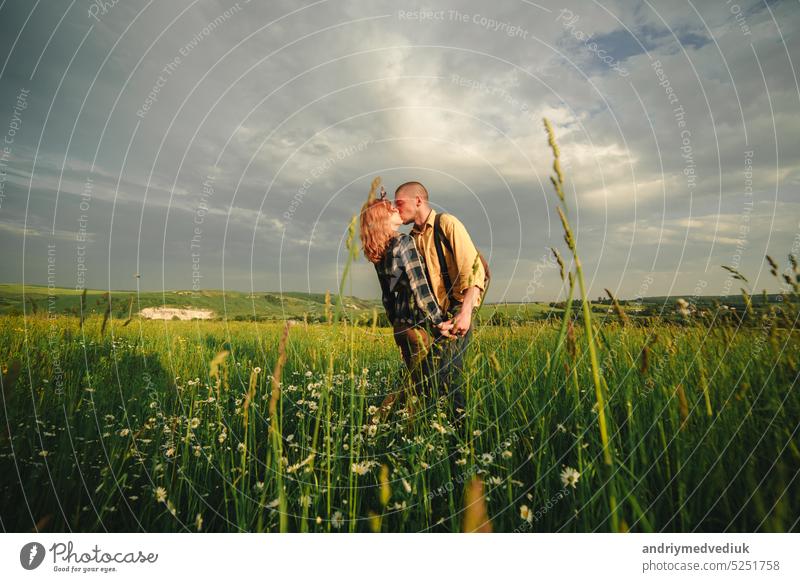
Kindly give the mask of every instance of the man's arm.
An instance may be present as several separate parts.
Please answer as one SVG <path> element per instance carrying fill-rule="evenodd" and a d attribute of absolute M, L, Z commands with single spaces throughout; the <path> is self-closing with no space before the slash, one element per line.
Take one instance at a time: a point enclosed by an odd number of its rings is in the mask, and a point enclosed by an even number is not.
<path fill-rule="evenodd" d="M 475 295 L 473 308 L 480 304 L 480 293 L 484 291 L 485 270 L 478 256 L 478 252 L 462 222 L 454 216 L 448 214 L 443 217 L 441 224 L 443 232 L 450 242 L 453 250 L 453 256 L 457 270 L 457 275 L 453 282 L 454 291 L 465 294 L 464 301 L 468 290 L 472 287 L 477 287 L 478 291 Z"/>
<path fill-rule="evenodd" d="M 458 271 L 456 279 L 453 283 L 454 290 L 463 292 L 462 307 L 458 314 L 452 319 L 453 326 L 451 333 L 458 335 L 466 334 L 471 325 L 473 309 L 480 304 L 481 294 L 484 290 L 485 270 L 478 256 L 478 252 L 463 224 L 455 217 L 447 214 L 447 220 L 442 219 L 442 227 L 453 248 L 453 255 Z"/>

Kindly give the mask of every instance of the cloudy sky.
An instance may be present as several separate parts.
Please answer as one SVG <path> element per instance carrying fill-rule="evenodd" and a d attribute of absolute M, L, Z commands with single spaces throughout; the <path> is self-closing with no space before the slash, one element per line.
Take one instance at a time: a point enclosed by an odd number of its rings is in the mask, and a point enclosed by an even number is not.
<path fill-rule="evenodd" d="M 48 256 L 56 286 L 116 289 L 337 290 L 346 253 L 347 225 L 378 175 L 391 193 L 403 181 L 416 179 L 427 185 L 434 208 L 457 214 L 489 260 L 494 274 L 491 301 L 553 300 L 562 290 L 547 248 L 565 248 L 548 177 L 552 160 L 540 120 L 546 116 L 553 122 L 561 146 L 568 187 L 568 204 L 593 297 L 610 288 L 621 297 L 739 293 L 720 265 L 738 265 L 757 291 L 780 289 L 763 264 L 765 252 L 782 259 L 800 242 L 800 6 L 797 1 L 635 1 L 561 2 L 516 0 L 412 3 L 380 1 L 255 2 L 118 0 L 105 2 L 5 0 L 0 5 L 0 241 L 3 261 L 0 282 L 48 283 Z M 373 267 L 360 257 L 345 290 L 366 298 L 380 296 Z"/>

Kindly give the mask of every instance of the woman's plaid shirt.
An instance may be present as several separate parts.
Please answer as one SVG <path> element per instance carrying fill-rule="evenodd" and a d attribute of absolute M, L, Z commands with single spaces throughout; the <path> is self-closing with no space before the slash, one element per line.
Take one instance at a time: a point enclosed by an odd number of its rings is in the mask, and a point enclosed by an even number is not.
<path fill-rule="evenodd" d="M 415 325 L 424 325 L 427 321 L 437 325 L 443 321 L 443 316 L 425 276 L 425 272 L 413 239 L 410 235 L 401 233 L 388 243 L 383 260 L 375 264 L 382 291 L 382 301 L 391 324 L 400 323 Z"/>

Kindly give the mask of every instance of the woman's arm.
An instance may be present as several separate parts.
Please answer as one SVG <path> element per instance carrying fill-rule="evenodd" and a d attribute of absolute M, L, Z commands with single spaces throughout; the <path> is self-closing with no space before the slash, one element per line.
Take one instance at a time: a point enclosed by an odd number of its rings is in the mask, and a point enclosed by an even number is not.
<path fill-rule="evenodd" d="M 403 235 L 398 243 L 398 255 L 401 264 L 408 277 L 411 289 L 417 304 L 425 315 L 435 324 L 439 324 L 443 322 L 442 312 L 430 288 L 417 250 L 412 237 Z"/>
<path fill-rule="evenodd" d="M 375 263 L 376 274 L 377 273 L 382 293 L 382 302 L 389 322 L 393 324 L 395 319 L 394 304 L 391 298 L 391 293 L 389 287 L 389 283 L 385 276 L 382 275 L 381 268 Z"/>

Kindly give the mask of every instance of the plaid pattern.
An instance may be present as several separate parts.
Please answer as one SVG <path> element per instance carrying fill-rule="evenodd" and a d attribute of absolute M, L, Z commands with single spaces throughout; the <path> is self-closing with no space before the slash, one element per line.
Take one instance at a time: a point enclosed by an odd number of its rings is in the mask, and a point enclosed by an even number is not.
<path fill-rule="evenodd" d="M 407 234 L 400 234 L 390 241 L 383 260 L 375 265 L 382 290 L 382 301 L 389 319 L 393 323 L 404 323 L 414 325 L 423 325 L 427 321 L 437 324 L 443 321 L 442 313 L 425 276 L 425 271 L 412 237 Z"/>

